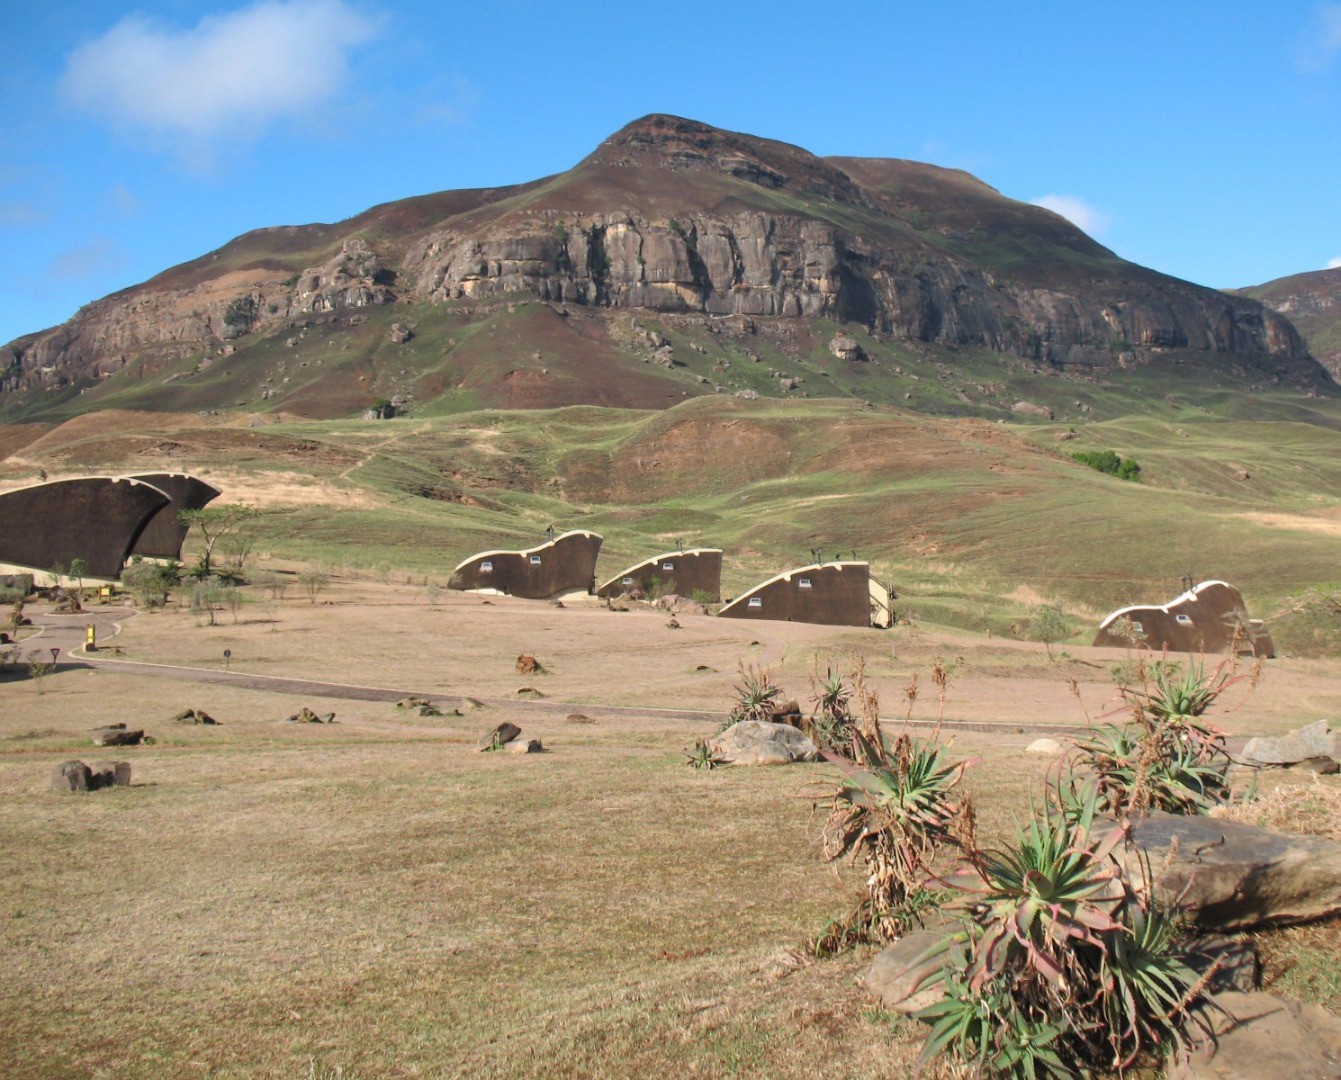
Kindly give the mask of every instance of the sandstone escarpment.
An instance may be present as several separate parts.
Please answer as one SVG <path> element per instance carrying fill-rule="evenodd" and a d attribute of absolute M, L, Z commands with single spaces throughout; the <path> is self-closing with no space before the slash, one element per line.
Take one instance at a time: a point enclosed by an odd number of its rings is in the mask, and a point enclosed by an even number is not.
<path fill-rule="evenodd" d="M 1061 368 L 1088 369 L 1156 363 L 1170 349 L 1222 354 L 1267 377 L 1311 384 L 1326 378 L 1289 320 L 1252 299 L 1210 290 L 1127 263 L 1051 212 L 1005 198 L 966 174 L 912 162 L 819 158 L 799 148 L 672 117 L 652 116 L 628 125 L 565 175 L 519 187 L 428 196 L 375 208 L 343 225 L 260 230 L 157 278 L 89 305 L 61 327 L 19 339 L 0 350 L 0 393 L 96 383 L 127 371 L 140 378 L 194 355 L 200 368 L 255 341 L 356 309 L 402 303 L 480 310 L 527 296 L 557 305 L 580 305 L 596 318 L 623 310 L 787 320 L 827 319 L 860 326 L 880 336 L 950 348 L 975 347 Z"/>

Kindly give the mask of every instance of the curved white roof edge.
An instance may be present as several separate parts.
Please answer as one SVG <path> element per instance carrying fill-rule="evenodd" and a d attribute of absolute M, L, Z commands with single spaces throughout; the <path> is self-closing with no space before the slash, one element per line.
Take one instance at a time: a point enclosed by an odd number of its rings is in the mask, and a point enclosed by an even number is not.
<path fill-rule="evenodd" d="M 850 567 L 863 567 L 869 576 L 869 561 L 836 561 L 811 564 L 779 573 L 754 586 L 727 604 L 718 612 L 719 616 L 725 614 L 733 608 L 748 601 L 751 596 L 768 586 L 779 581 L 789 581 L 793 576 L 828 568 L 836 567 L 840 570 Z"/>
<path fill-rule="evenodd" d="M 585 530 L 571 530 L 557 536 L 552 540 L 531 548 L 519 550 L 511 549 L 503 549 L 480 552 L 472 555 L 463 560 L 453 568 L 453 573 L 464 568 L 472 563 L 485 558 L 506 555 L 528 556 L 551 548 L 562 540 L 572 536 L 594 537 L 603 541 L 603 535 Z"/>
<path fill-rule="evenodd" d="M 143 485 L 157 491 L 170 501 L 170 496 L 149 482 L 129 474 L 118 475 L 105 474 L 76 477 L 68 477 L 56 480 L 39 481 L 35 483 L 22 485 L 18 487 L 0 490 L 0 496 L 38 488 L 89 480 L 107 480 L 118 483 L 123 481 L 135 485 Z"/>
<path fill-rule="evenodd" d="M 1172 606 L 1188 600 L 1194 601 L 1198 599 L 1198 593 L 1203 589 L 1213 585 L 1222 585 L 1233 589 L 1229 583 L 1218 579 L 1212 579 L 1202 582 L 1163 605 L 1132 605 L 1116 610 L 1108 615 L 1100 624 L 1099 629 L 1105 629 L 1114 621 L 1131 612 L 1140 611 L 1157 610 L 1167 614 Z"/>
<path fill-rule="evenodd" d="M 710 548 L 691 548 L 693 549 L 669 551 L 649 557 L 629 567 L 614 575 L 597 588 L 598 592 L 616 583 L 617 579 L 631 575 L 645 566 L 663 559 L 685 556 L 709 554 L 722 554 L 724 549 Z"/>

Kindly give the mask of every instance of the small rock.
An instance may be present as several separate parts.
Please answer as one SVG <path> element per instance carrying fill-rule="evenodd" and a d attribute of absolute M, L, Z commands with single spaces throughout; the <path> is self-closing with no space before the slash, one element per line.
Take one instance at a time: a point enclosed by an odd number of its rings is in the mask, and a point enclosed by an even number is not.
<path fill-rule="evenodd" d="M 527 754 L 544 752 L 541 741 L 537 739 L 524 739 L 518 738 L 508 742 L 502 747 L 506 752 Z"/>
<path fill-rule="evenodd" d="M 1341 772 L 1341 764 L 1331 757 L 1326 755 L 1320 755 L 1307 758 L 1286 767 L 1318 775 L 1335 775 Z"/>
<path fill-rule="evenodd" d="M 90 787 L 90 770 L 82 761 L 70 760 L 55 766 L 52 774 L 51 789 L 59 791 L 87 791 Z"/>
<path fill-rule="evenodd" d="M 578 712 L 573 712 L 566 716 L 567 722 L 581 724 L 590 724 L 596 722 L 585 714 Z"/>
<path fill-rule="evenodd" d="M 1062 746 L 1060 742 L 1051 738 L 1044 737 L 1036 740 L 1029 744 L 1026 748 L 1027 753 L 1051 755 L 1059 754 L 1062 750 Z"/>
<path fill-rule="evenodd" d="M 1310 758 L 1323 756 L 1334 757 L 1341 749 L 1335 745 L 1335 739 L 1328 720 L 1323 719 L 1276 737 L 1260 737 L 1249 739 L 1240 757 L 1243 764 L 1265 766 L 1294 764 Z"/>
<path fill-rule="evenodd" d="M 928 987 L 924 985 L 943 969 L 949 953 L 928 957 L 928 953 L 943 940 L 947 930 L 925 929 L 908 933 L 881 951 L 863 978 L 864 985 L 886 1007 L 906 1016 L 938 1002 L 946 995 L 940 983 Z"/>
<path fill-rule="evenodd" d="M 90 768 L 89 786 L 91 790 L 115 786 L 122 787 L 129 786 L 131 781 L 132 767 L 128 762 L 119 761 L 117 762 L 99 762 Z"/>
<path fill-rule="evenodd" d="M 677 619 L 672 617 L 667 621 L 666 626 L 668 629 L 677 630 L 681 628 L 681 625 Z"/>
<path fill-rule="evenodd" d="M 94 729 L 92 741 L 95 746 L 139 745 L 143 739 L 143 730 L 137 729 L 127 729 L 125 723 Z"/>
<path fill-rule="evenodd" d="M 535 698 L 543 698 L 544 694 L 535 687 L 528 686 L 524 686 L 517 689 L 516 694 L 520 696 Z"/>
<path fill-rule="evenodd" d="M 477 742 L 477 748 L 482 751 L 489 751 L 504 745 L 518 738 L 521 734 L 521 729 L 513 723 L 504 721 L 495 727 Z"/>
<path fill-rule="evenodd" d="M 329 724 L 334 723 L 335 713 L 331 712 L 320 716 L 308 707 L 304 707 L 297 713 L 293 714 L 286 718 L 286 722 L 320 724 Z"/>

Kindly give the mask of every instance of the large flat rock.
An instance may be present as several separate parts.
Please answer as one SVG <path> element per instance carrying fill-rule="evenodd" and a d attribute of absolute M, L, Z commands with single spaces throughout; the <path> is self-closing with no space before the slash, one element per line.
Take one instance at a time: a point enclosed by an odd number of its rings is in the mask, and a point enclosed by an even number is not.
<path fill-rule="evenodd" d="M 1322 837 L 1274 831 L 1243 823 L 1208 817 L 1155 813 L 1133 822 L 1133 840 L 1157 879 L 1154 884 L 1157 899 L 1190 909 L 1189 914 L 1200 927 L 1222 930 L 1243 930 L 1266 925 L 1282 925 L 1313 920 L 1341 912 L 1341 843 Z M 1131 852 L 1118 851 L 1134 881 L 1142 882 L 1144 874 Z"/>
<path fill-rule="evenodd" d="M 818 757 L 818 751 L 813 742 L 800 730 L 787 724 L 748 720 L 739 722 L 726 729 L 709 741 L 710 748 L 719 759 L 734 765 L 770 765 L 815 761 Z"/>
<path fill-rule="evenodd" d="M 1320 1006 L 1306 1005 L 1259 992 L 1224 992 L 1215 998 L 1226 1014 L 1212 1014 L 1216 1037 L 1199 1045 L 1185 1062 L 1172 1059 L 1166 1073 L 1169 1080 L 1338 1080 L 1341 1076 L 1341 1019 Z"/>

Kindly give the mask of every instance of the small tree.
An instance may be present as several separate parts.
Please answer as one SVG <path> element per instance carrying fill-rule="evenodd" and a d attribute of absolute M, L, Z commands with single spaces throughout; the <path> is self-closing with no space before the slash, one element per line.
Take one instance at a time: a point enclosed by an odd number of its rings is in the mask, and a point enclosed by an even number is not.
<path fill-rule="evenodd" d="M 77 587 L 82 599 L 83 587 L 82 577 L 88 572 L 87 561 L 82 558 L 76 558 L 71 561 L 69 569 L 70 575 L 74 577 L 77 581 Z"/>
<path fill-rule="evenodd" d="M 298 578 L 299 585 L 307 594 L 311 603 L 315 605 L 318 595 L 329 583 L 330 577 L 327 573 L 317 570 L 309 570 L 299 573 Z"/>
<path fill-rule="evenodd" d="M 208 577 L 213 571 L 212 561 L 215 549 L 221 539 L 238 529 L 242 524 L 258 516 L 260 512 L 244 503 L 179 511 L 179 521 L 189 529 L 196 528 L 200 533 L 204 546 L 200 556 L 198 571 L 198 577 Z"/>
<path fill-rule="evenodd" d="M 1052 645 L 1068 636 L 1069 628 L 1066 618 L 1058 607 L 1046 605 L 1036 609 L 1029 628 L 1029 633 L 1032 640 L 1044 643 L 1050 662 L 1054 659 Z"/>
<path fill-rule="evenodd" d="M 166 605 L 171 586 L 178 583 L 173 569 L 156 563 L 142 561 L 129 566 L 122 574 L 122 582 L 134 595 L 141 606 L 149 610 Z"/>
<path fill-rule="evenodd" d="M 218 578 L 207 577 L 199 580 L 192 590 L 190 606 L 192 613 L 198 616 L 203 613 L 207 616 L 209 626 L 216 625 L 215 611 L 224 600 L 224 589 Z"/>

